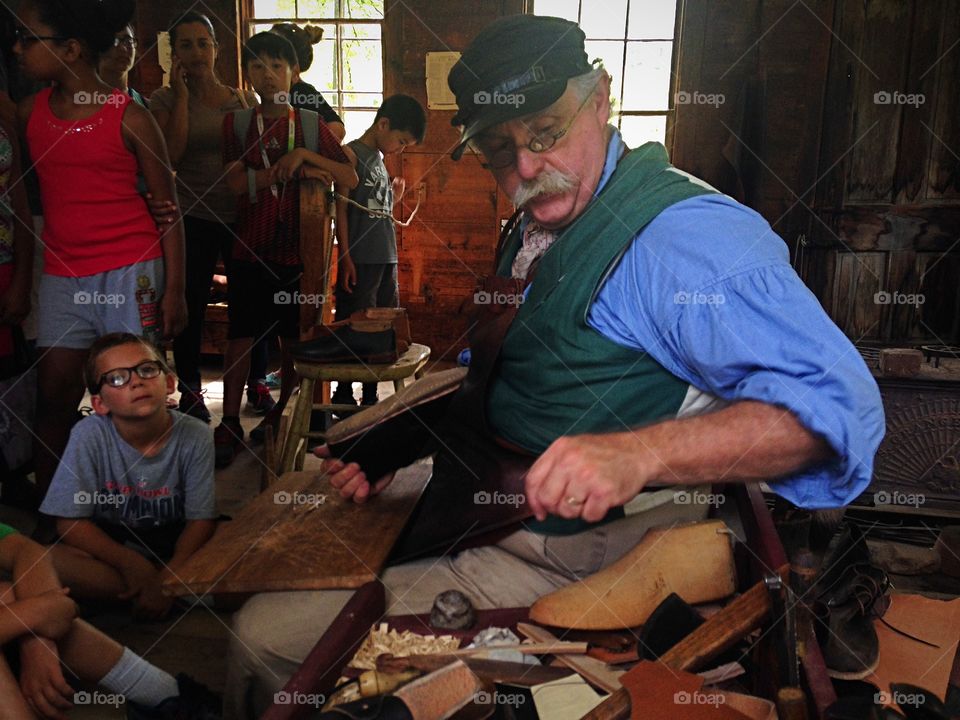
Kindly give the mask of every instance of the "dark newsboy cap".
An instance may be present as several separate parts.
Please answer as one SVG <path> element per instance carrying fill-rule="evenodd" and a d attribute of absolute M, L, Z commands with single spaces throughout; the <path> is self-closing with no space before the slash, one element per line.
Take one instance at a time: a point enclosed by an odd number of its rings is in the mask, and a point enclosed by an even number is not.
<path fill-rule="evenodd" d="M 592 70 L 584 48 L 584 33 L 577 24 L 560 18 L 521 14 L 501 18 L 488 25 L 473 41 L 450 71 L 448 85 L 456 97 L 458 110 L 451 122 L 454 126 L 463 126 L 460 142 L 452 153 L 453 160 L 459 159 L 467 142 L 489 127 L 545 109 L 558 100 L 565 91 L 568 79 Z"/>

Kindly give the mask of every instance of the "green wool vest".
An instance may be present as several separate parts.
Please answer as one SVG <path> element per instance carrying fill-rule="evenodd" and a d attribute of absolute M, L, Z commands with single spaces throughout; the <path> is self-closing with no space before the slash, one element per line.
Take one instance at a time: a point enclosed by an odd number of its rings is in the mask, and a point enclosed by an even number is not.
<path fill-rule="evenodd" d="M 588 312 L 601 286 L 640 231 L 664 209 L 683 200 L 717 191 L 671 166 L 664 146 L 649 142 L 625 155 L 604 187 L 579 218 L 562 232 L 538 263 L 536 277 L 504 340 L 496 372 L 490 382 L 487 409 L 488 422 L 498 435 L 539 455 L 559 436 L 620 431 L 676 416 L 689 388 L 647 354 L 628 349 L 608 339 L 587 324 Z M 522 245 L 521 232 L 514 231 L 498 260 L 497 275 L 510 276 L 512 261 Z M 555 534 L 580 531 L 586 524 L 553 518 L 537 525 L 540 531 Z M 623 517 L 620 508 L 606 519 Z"/>

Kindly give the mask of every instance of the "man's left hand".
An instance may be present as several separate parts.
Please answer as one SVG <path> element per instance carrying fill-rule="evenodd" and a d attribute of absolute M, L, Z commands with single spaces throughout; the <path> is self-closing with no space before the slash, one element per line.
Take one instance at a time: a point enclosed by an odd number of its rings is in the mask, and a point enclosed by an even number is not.
<path fill-rule="evenodd" d="M 594 435 L 566 436 L 558 439 L 541 455 L 528 472 L 525 483 L 527 500 L 537 519 L 542 521 L 549 514 L 567 518 L 581 517 L 590 522 L 600 521 L 610 509 L 628 503 L 651 479 L 655 465 L 644 459 L 650 455 L 631 432 Z"/>

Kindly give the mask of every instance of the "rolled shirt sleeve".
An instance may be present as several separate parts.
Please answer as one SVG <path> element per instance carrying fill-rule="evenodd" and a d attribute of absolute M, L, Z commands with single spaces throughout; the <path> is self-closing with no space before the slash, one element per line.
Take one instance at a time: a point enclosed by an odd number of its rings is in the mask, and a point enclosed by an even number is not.
<path fill-rule="evenodd" d="M 665 210 L 636 239 L 600 290 L 587 318 L 590 325 L 615 342 L 649 353 L 666 369 L 699 390 L 727 401 L 754 400 L 786 408 L 811 432 L 825 439 L 837 455 L 834 460 L 768 483 L 773 490 L 798 506 L 810 509 L 838 507 L 849 503 L 867 487 L 872 477 L 874 457 L 884 432 L 884 417 L 879 390 L 857 350 L 832 321 L 789 264 L 786 246 L 759 215 L 723 195 L 690 199 Z"/>

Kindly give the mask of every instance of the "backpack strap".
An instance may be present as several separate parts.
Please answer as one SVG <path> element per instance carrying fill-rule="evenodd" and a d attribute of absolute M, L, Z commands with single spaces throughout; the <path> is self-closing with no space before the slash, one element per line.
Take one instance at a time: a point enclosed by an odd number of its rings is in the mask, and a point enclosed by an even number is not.
<path fill-rule="evenodd" d="M 311 152 L 318 153 L 319 149 L 319 127 L 320 117 L 318 113 L 311 110 L 301 109 L 299 113 L 302 120 L 303 126 L 304 147 Z"/>
<path fill-rule="evenodd" d="M 253 107 L 232 112 L 233 118 L 235 136 L 242 151 L 246 152 L 245 143 L 249 128 L 255 111 Z M 251 204 L 257 203 L 257 195 L 255 174 L 252 170 L 248 169 L 248 190 L 249 200 Z"/>

